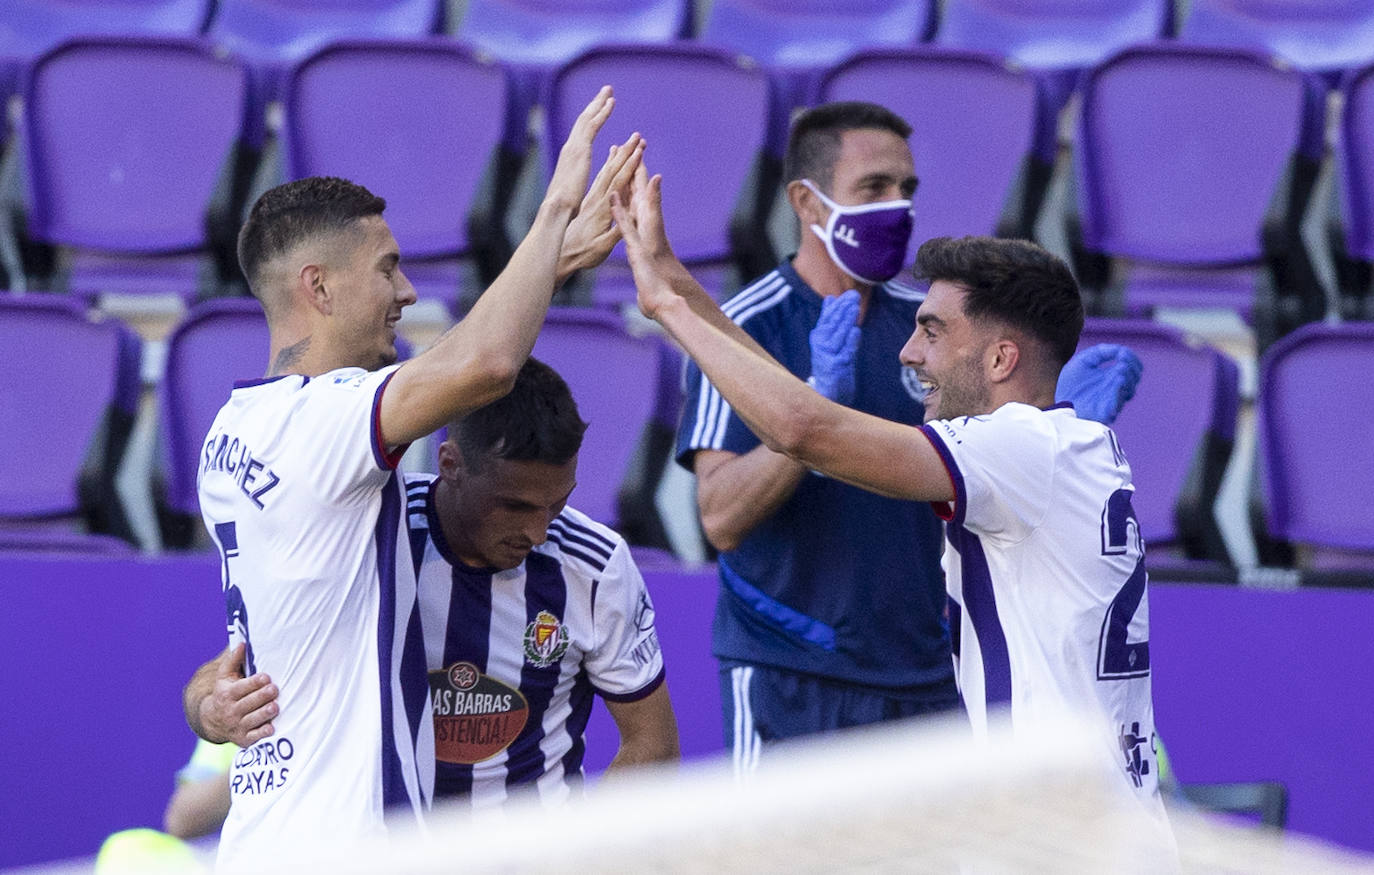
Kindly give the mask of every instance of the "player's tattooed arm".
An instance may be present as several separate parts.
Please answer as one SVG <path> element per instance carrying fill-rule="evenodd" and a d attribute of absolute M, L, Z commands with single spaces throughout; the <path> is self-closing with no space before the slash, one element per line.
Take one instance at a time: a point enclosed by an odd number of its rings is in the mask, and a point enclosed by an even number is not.
<path fill-rule="evenodd" d="M 215 744 L 230 741 L 245 748 L 273 734 L 275 730 L 272 720 L 279 710 L 276 700 L 279 690 L 266 674 L 259 673 L 247 678 L 243 676 L 244 644 L 237 644 L 199 668 L 183 691 L 183 708 L 188 725 L 200 737 Z"/>

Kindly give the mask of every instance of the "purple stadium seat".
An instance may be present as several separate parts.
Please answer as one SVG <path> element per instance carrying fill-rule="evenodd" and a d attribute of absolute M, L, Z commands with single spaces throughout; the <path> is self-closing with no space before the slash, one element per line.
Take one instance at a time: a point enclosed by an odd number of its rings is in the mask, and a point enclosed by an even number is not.
<path fill-rule="evenodd" d="M 641 132 L 649 145 L 645 160 L 652 171 L 663 175 L 665 221 L 678 254 L 712 293 L 720 294 L 733 257 L 744 257 L 732 240 L 734 210 L 763 146 L 769 87 L 766 76 L 756 68 L 738 62 L 735 56 L 701 46 L 681 44 L 669 46 L 606 46 L 590 50 L 560 69 L 553 78 L 548 99 L 548 143 L 563 142 L 579 112 L 601 85 L 609 83 L 615 88 L 617 108 L 599 135 L 596 153 L 603 156 L 611 143 L 623 142 L 633 130 Z M 597 274 L 592 303 L 613 304 L 634 300 L 634 287 L 620 245 Z M 550 173 L 557 151 L 547 150 Z M 714 119 L 722 123 L 702 124 L 703 119 Z"/>
<path fill-rule="evenodd" d="M 1084 79 L 1075 154 L 1078 213 L 1070 215 L 1070 236 L 1087 252 L 1114 260 L 1122 301 L 1103 308 L 1137 314 L 1159 306 L 1231 308 L 1255 319 L 1262 339 L 1323 314 L 1324 298 L 1303 248 L 1299 227 L 1322 155 L 1322 111 L 1318 84 L 1269 57 L 1239 50 L 1160 44 L 1129 48 L 1095 67 Z M 1088 288 L 1104 286 L 1106 269 L 1081 258 L 1078 274 Z M 1278 307 L 1265 304 L 1266 281 L 1273 282 Z M 1273 316 L 1280 322 L 1278 329 L 1261 322 Z"/>
<path fill-rule="evenodd" d="M 946 0 L 934 42 L 945 46 L 989 52 L 1009 59 L 1043 77 L 1051 110 L 1057 113 L 1066 103 L 1079 73 L 1099 63 L 1111 53 L 1133 43 L 1147 42 L 1168 36 L 1172 25 L 1173 2 L 1165 0 Z"/>
<path fill-rule="evenodd" d="M 814 95 L 817 79 L 823 72 L 858 50 L 911 47 L 923 40 L 933 28 L 937 3 L 927 0 L 864 0 L 840 4 L 819 0 L 713 0 L 701 37 L 703 42 L 750 56 L 769 70 L 776 86 L 769 127 L 769 150 L 779 158 L 784 152 L 791 112 Z"/>
<path fill-rule="evenodd" d="M 627 332 L 619 315 L 593 309 L 558 308 L 551 311 L 535 345 L 533 355 L 556 370 L 567 382 L 588 426 L 579 458 L 578 483 L 569 503 L 595 519 L 612 527 L 621 524 L 618 497 L 646 427 L 657 410 L 662 343 L 653 337 L 635 337 Z"/>
<path fill-rule="evenodd" d="M 268 365 L 269 339 L 266 321 L 260 304 L 252 298 L 225 298 L 205 302 L 194 307 L 168 337 L 165 371 L 160 387 L 160 415 L 164 500 L 168 509 L 199 518 L 196 478 L 201 447 L 218 410 L 227 401 L 235 381 L 261 378 Z"/>
<path fill-rule="evenodd" d="M 1316 564 L 1336 557 L 1325 554 L 1346 551 L 1362 554 L 1364 568 L 1374 567 L 1374 507 L 1368 499 L 1374 492 L 1374 469 L 1367 463 L 1374 451 L 1369 412 L 1374 408 L 1374 382 L 1369 378 L 1374 365 L 1374 323 L 1350 323 L 1343 325 L 1312 324 L 1300 328 L 1271 347 L 1262 358 L 1257 397 L 1259 461 L 1270 534 L 1285 541 L 1314 548 Z"/>
<path fill-rule="evenodd" d="M 1151 320 L 1088 319 L 1079 343 L 1080 349 L 1099 343 L 1127 344 L 1140 357 L 1145 369 L 1136 393 L 1112 426 L 1130 462 L 1136 490 L 1133 504 L 1151 563 L 1170 557 L 1229 561 L 1212 511 L 1234 441 L 1238 406 L 1238 371 L 1234 362 L 1216 350 L 1191 340 L 1178 330 Z"/>
<path fill-rule="evenodd" d="M 441 0 L 217 0 L 217 10 L 208 32 L 214 40 L 247 60 L 255 73 L 255 98 L 259 102 L 278 98 L 284 76 L 290 67 L 330 41 L 349 38 L 415 38 L 440 32 L 444 6 Z"/>
<path fill-rule="evenodd" d="M 916 49 L 863 52 L 844 61 L 823 78 L 816 103 L 837 100 L 865 100 L 888 107 L 913 125 L 910 143 L 920 183 L 914 199 L 915 219 L 908 264 L 920 243 L 935 236 L 991 235 L 1029 237 L 1053 163 L 1035 159 L 1034 148 L 1041 129 L 1054 127 L 1046 118 L 1034 78 L 994 57 L 970 52 L 925 47 Z"/>
<path fill-rule="evenodd" d="M 513 93 L 509 109 L 507 142 L 513 151 L 522 155 L 525 149 L 526 121 L 529 111 L 545 94 L 552 71 L 593 46 L 603 43 L 666 43 L 689 36 L 691 25 L 691 0 L 467 0 L 465 14 L 454 30 L 454 36 L 495 57 L 513 73 Z"/>
<path fill-rule="evenodd" d="M 437 297 L 455 308 L 459 298 L 459 257 L 493 250 L 492 260 L 504 259 L 503 235 L 487 243 L 488 231 L 501 225 L 489 217 L 496 205 L 479 200 L 484 174 L 491 169 L 500 142 L 508 91 L 507 76 L 500 67 L 455 44 L 437 41 L 351 41 L 333 44 L 302 62 L 290 75 L 285 91 L 283 137 L 286 174 L 293 179 L 314 175 L 338 175 L 362 184 L 388 200 L 387 218 L 402 251 L 405 270 L 421 297 Z M 488 219 L 471 217 L 475 208 Z"/>
<path fill-rule="evenodd" d="M 197 293 L 198 274 L 205 266 L 207 208 L 244 130 L 247 75 L 241 64 L 197 40 L 166 37 L 132 38 L 104 37 L 70 41 L 39 57 L 29 70 L 24 89 L 23 145 L 28 181 L 28 230 L 33 239 L 67 248 L 71 256 L 69 288 L 83 294 L 108 291 Z"/>
<path fill-rule="evenodd" d="M 116 320 L 93 318 L 74 300 L 46 295 L 0 297 L 0 346 L 11 352 L 8 378 L 0 390 L 0 419 L 6 424 L 0 435 L 0 527 L 0 546 L 30 548 L 128 549 L 128 542 L 74 532 L 72 524 L 83 517 L 89 529 L 132 538 L 114 490 L 114 479 L 137 409 L 140 386 L 140 345 L 136 336 Z"/>
<path fill-rule="evenodd" d="M 1248 48 L 1280 56 L 1301 70 L 1322 74 L 1334 85 L 1341 72 L 1374 62 L 1374 4 L 1366 0 L 1324 0 L 1191 0 L 1189 14 L 1180 27 L 1180 38 L 1190 42 Z"/>
<path fill-rule="evenodd" d="M 194 36 L 201 32 L 211 12 L 212 0 L 30 0 L 0 0 L 0 95 L 8 95 L 12 91 L 5 86 L 17 87 L 17 77 L 22 63 L 72 37 L 99 35 L 149 35 Z"/>
<path fill-rule="evenodd" d="M 1342 306 L 1347 316 L 1374 317 L 1374 313 L 1364 310 L 1371 302 L 1371 266 L 1374 262 L 1374 65 L 1369 65 L 1349 75 L 1343 85 L 1342 112 L 1335 152 L 1338 169 L 1337 181 L 1340 218 L 1330 234 L 1342 293 Z"/>

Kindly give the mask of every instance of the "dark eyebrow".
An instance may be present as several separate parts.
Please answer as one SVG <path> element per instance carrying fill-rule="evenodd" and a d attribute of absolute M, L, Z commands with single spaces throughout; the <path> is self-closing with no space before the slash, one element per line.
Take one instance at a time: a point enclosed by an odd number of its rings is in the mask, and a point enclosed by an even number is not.
<path fill-rule="evenodd" d="M 946 324 L 941 318 L 933 314 L 918 312 L 916 319 L 917 324 L 924 327 L 931 325 L 938 327 L 942 327 Z"/>
<path fill-rule="evenodd" d="M 400 261 L 399 252 L 393 251 L 387 253 L 380 257 L 378 264 L 379 268 L 384 269 L 394 268 Z"/>

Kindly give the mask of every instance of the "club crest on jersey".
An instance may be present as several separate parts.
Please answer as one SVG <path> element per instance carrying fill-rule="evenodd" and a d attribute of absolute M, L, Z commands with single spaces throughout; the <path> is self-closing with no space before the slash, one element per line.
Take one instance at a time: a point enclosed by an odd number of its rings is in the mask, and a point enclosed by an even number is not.
<path fill-rule="evenodd" d="M 568 649 L 569 643 L 569 633 L 558 617 L 547 611 L 540 611 L 535 620 L 527 625 L 523 640 L 525 657 L 528 662 L 536 667 L 545 668 L 559 661 Z"/>

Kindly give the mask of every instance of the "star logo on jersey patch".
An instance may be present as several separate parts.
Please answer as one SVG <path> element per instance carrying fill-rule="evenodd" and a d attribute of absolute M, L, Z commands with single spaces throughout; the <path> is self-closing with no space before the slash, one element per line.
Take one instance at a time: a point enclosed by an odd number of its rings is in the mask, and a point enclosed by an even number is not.
<path fill-rule="evenodd" d="M 559 661 L 568 649 L 569 643 L 569 633 L 556 616 L 547 611 L 540 611 L 535 620 L 527 625 L 523 639 L 524 651 L 527 662 L 536 667 L 545 668 Z"/>

